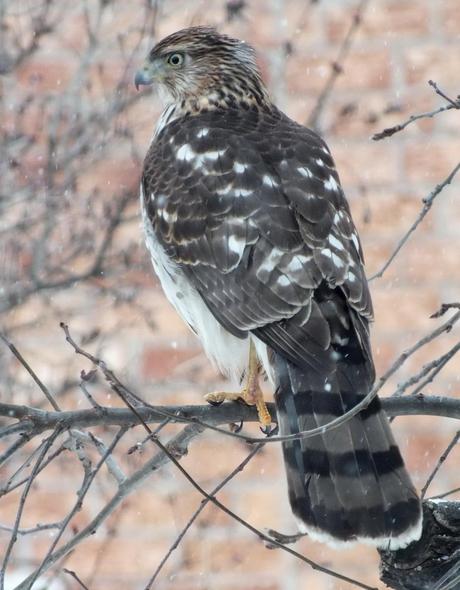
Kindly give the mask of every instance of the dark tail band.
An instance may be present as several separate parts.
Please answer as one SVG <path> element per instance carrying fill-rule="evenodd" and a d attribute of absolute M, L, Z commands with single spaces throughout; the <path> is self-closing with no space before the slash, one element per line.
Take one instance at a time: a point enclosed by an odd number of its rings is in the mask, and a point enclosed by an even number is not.
<path fill-rule="evenodd" d="M 421 533 L 421 506 L 378 398 L 374 398 L 369 407 L 339 427 L 317 436 L 283 443 L 283 451 L 286 468 L 290 503 L 302 530 L 323 541 L 338 543 L 358 540 L 391 549 L 398 549 L 419 538 Z M 297 367 L 277 354 L 275 361 L 278 385 L 275 397 L 281 434 L 286 435 L 322 426 L 354 407 L 369 390 L 370 384 L 363 367 L 361 388 L 358 386 L 360 371 L 355 365 L 352 378 L 330 380 L 326 383 L 318 376 Z"/>

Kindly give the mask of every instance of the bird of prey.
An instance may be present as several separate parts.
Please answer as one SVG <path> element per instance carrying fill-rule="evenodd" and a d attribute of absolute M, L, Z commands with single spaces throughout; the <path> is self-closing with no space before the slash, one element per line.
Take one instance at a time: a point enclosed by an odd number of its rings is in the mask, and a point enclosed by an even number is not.
<path fill-rule="evenodd" d="M 364 271 L 361 247 L 330 151 L 324 141 L 315 133 L 290 119 L 273 104 L 255 61 L 254 51 L 248 44 L 206 27 L 193 27 L 173 33 L 154 46 L 135 78 L 135 86 L 155 84 L 165 104 L 145 159 L 141 184 L 141 201 L 147 246 L 166 296 L 201 341 L 206 353 L 224 373 L 246 383 L 238 394 L 209 394 L 208 401 L 240 398 L 257 406 L 260 421 L 265 428 L 271 422 L 259 385 L 259 373 L 265 373 L 273 384 L 280 435 L 292 435 L 324 425 L 353 408 L 371 390 L 375 378 L 368 328 L 372 315 L 372 304 Z M 282 443 L 290 503 L 302 531 L 332 544 L 358 540 L 391 549 L 400 548 L 419 538 L 421 531 L 421 505 L 377 397 L 368 407 L 341 425 L 310 438 L 294 437 Z"/>

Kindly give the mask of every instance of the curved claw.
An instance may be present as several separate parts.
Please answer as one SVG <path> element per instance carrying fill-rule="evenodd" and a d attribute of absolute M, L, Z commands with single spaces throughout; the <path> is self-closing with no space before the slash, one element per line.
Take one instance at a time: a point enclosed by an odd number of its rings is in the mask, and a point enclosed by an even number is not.
<path fill-rule="evenodd" d="M 272 429 L 271 424 L 267 424 L 269 425 L 263 426 L 265 427 L 259 426 L 261 432 L 268 437 L 269 436 L 272 434 L 274 429 Z"/>
<path fill-rule="evenodd" d="M 235 423 L 231 423 L 230 426 L 231 431 L 234 433 L 238 433 L 242 430 L 243 424 L 244 423 L 243 420 L 240 420 L 239 424 Z"/>
<path fill-rule="evenodd" d="M 222 403 L 225 401 L 223 400 L 218 400 L 210 399 L 206 399 L 207 403 L 215 407 L 222 405 Z"/>
<path fill-rule="evenodd" d="M 272 428 L 272 424 L 270 424 L 264 427 L 260 426 L 259 427 L 262 433 L 268 437 L 275 435 L 278 433 L 278 425 L 279 424 L 275 423 Z"/>

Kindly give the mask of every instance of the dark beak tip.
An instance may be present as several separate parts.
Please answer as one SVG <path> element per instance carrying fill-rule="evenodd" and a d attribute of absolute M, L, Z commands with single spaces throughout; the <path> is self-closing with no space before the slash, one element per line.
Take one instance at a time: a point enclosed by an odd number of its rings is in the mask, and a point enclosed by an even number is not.
<path fill-rule="evenodd" d="M 140 87 L 143 83 L 143 76 L 141 72 L 136 72 L 134 80 L 134 84 L 137 91 L 139 90 L 139 85 Z"/>

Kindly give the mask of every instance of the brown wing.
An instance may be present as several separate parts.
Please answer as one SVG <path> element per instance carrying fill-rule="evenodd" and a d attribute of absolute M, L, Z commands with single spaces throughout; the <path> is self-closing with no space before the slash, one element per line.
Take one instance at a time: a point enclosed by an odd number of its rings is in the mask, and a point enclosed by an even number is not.
<path fill-rule="evenodd" d="M 362 264 L 361 248 L 331 156 L 325 144 L 316 134 L 294 123 L 278 111 L 228 109 L 214 111 L 175 121 L 165 127 L 151 147 L 146 158 L 143 179 L 143 190 L 147 211 L 158 238 L 169 256 L 180 265 L 217 319 L 233 334 L 241 336 L 251 330 L 273 348 L 297 364 L 323 368 L 330 363 L 329 353 L 331 342 L 350 329 L 356 330 L 364 349 L 368 351 L 367 321 L 372 315 L 372 306 Z M 329 311 L 326 318 L 322 301 L 327 298 Z"/>

